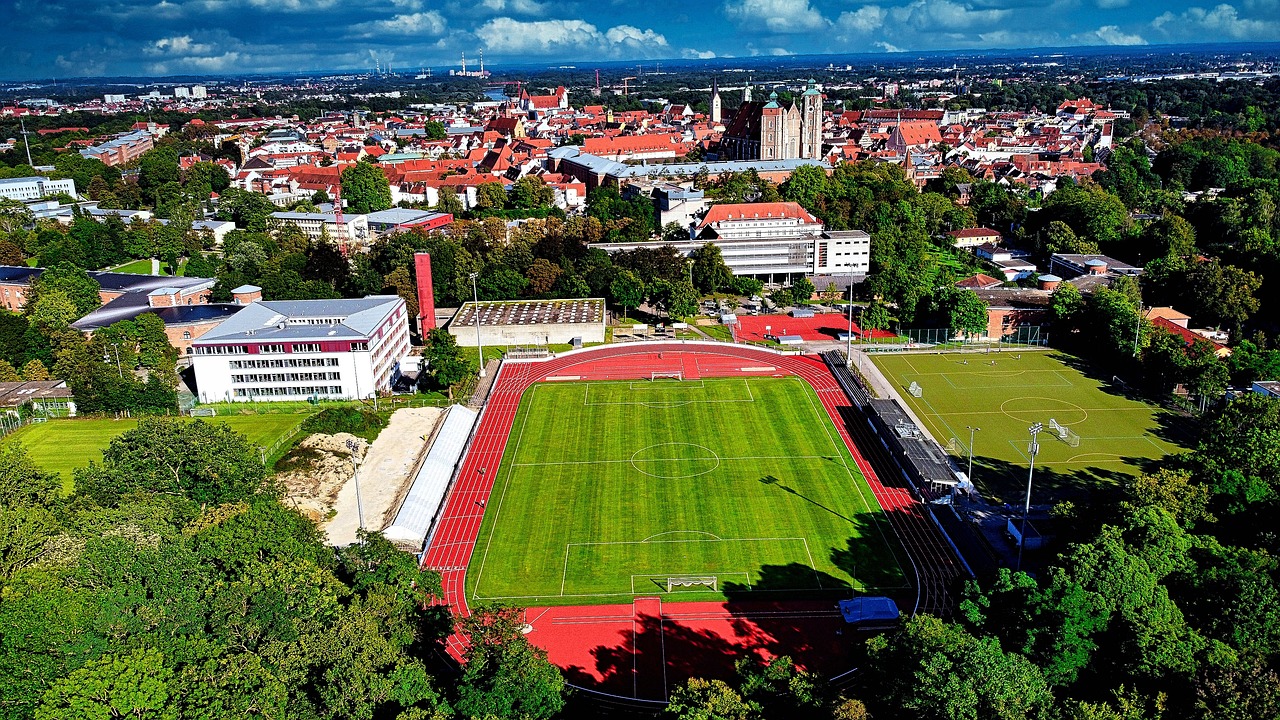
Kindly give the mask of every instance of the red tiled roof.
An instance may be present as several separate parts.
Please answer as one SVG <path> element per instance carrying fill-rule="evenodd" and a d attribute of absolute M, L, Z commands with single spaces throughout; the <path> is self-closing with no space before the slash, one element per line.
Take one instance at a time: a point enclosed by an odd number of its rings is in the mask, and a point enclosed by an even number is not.
<path fill-rule="evenodd" d="M 720 204 L 712 206 L 700 224 L 699 229 L 716 222 L 763 218 L 770 219 L 797 218 L 806 223 L 815 224 L 821 222 L 796 202 L 774 202 L 768 203 Z"/>

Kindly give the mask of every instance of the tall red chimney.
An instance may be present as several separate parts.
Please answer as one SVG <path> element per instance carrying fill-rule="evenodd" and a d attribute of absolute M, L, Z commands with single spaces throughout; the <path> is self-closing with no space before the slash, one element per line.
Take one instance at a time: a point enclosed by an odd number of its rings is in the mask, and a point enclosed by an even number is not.
<path fill-rule="evenodd" d="M 436 327 L 434 298 L 432 281 L 430 257 L 429 253 L 415 253 L 414 257 L 415 265 L 419 311 L 417 319 L 420 335 L 425 338 L 427 332 Z"/>

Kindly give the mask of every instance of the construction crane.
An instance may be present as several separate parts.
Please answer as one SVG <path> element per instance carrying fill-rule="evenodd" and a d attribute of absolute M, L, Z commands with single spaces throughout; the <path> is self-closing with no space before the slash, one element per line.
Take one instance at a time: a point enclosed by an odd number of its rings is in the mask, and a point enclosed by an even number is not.
<path fill-rule="evenodd" d="M 628 95 L 628 81 L 638 79 L 634 76 L 632 76 L 622 78 L 623 84 L 623 95 L 626 96 Z"/>

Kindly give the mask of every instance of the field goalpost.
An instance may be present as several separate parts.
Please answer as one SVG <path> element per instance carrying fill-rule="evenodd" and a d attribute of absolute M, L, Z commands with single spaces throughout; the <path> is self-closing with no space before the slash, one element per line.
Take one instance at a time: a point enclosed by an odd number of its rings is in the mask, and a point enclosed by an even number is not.
<path fill-rule="evenodd" d="M 685 587 L 708 586 L 712 592 L 718 591 L 718 578 L 715 576 L 669 576 L 667 579 L 667 592 L 670 593 L 675 589 L 681 587 Z"/>
<path fill-rule="evenodd" d="M 653 371 L 651 373 L 650 380 L 669 379 L 673 379 L 679 381 L 683 381 L 684 379 L 682 371 Z"/>

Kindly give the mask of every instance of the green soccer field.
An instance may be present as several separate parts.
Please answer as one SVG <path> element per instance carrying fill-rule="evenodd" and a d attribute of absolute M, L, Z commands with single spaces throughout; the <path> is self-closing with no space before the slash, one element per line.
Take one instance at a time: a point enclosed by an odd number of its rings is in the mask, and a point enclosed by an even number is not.
<path fill-rule="evenodd" d="M 5 443 L 23 443 L 35 463 L 46 471 L 59 473 L 63 479 L 65 493 L 70 493 L 73 488 L 72 474 L 74 469 L 102 459 L 102 452 L 114 437 L 137 426 L 135 419 L 62 419 L 29 425 L 3 439 Z M 268 447 L 306 418 L 305 414 L 265 414 L 204 418 L 206 422 L 223 423 L 246 436 L 251 443 Z"/>
<path fill-rule="evenodd" d="M 466 591 L 472 601 L 509 600 L 524 604 L 565 605 L 626 603 L 639 594 L 684 600 L 847 596 L 850 588 L 891 590 L 903 587 L 905 558 L 875 500 L 813 390 L 799 378 L 728 379 L 542 383 L 531 387 L 522 398 L 468 570 Z M 706 585 L 667 586 L 669 577 L 716 578 L 715 591 Z"/>
<path fill-rule="evenodd" d="M 965 463 L 968 457 L 969 427 L 979 428 L 974 437 L 974 479 L 985 494 L 998 501 L 1019 504 L 1024 495 L 1029 459 L 1030 425 L 1043 423 L 1035 465 L 1033 503 L 1079 498 L 1096 490 L 1113 487 L 1125 478 L 1139 473 L 1152 460 L 1183 449 L 1178 442 L 1186 435 L 1177 416 L 1129 397 L 1103 380 L 1086 374 L 1088 367 L 1082 360 L 1055 352 L 1006 352 L 989 354 L 885 354 L 873 356 L 875 363 L 897 389 L 932 436 Z M 908 390 L 913 381 L 921 387 L 921 397 L 915 398 Z M 1062 433 L 1051 428 L 1051 419 L 1066 430 Z"/>

